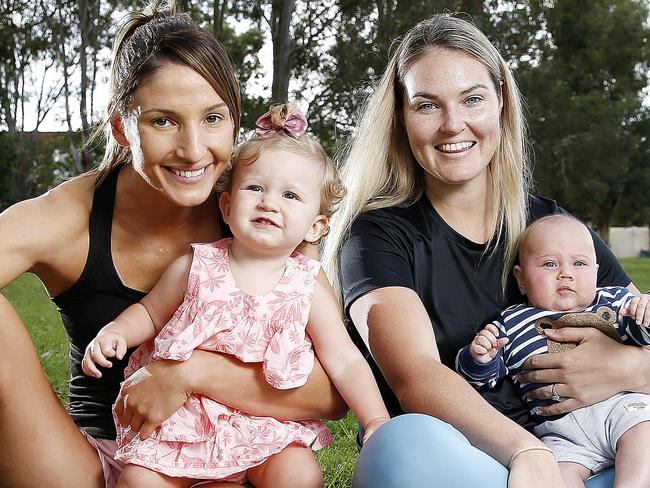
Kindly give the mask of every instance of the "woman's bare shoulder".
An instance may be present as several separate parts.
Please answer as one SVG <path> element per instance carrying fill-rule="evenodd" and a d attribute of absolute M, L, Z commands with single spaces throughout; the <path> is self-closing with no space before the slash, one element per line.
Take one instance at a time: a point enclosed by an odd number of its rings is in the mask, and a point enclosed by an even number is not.
<path fill-rule="evenodd" d="M 3 222 L 9 222 L 20 227 L 28 227 L 37 223 L 41 226 L 47 226 L 50 222 L 54 222 L 60 226 L 66 226 L 82 220 L 87 220 L 92 204 L 93 195 L 96 176 L 92 173 L 87 173 L 65 182 L 39 196 L 19 202 L 10 207 L 2 213 Z"/>
<path fill-rule="evenodd" d="M 69 213 L 81 212 L 85 216 L 89 215 L 96 184 L 97 172 L 93 172 L 85 173 L 64 182 L 34 200 L 40 200 L 39 204 L 52 206 L 58 211 L 65 211 Z"/>
<path fill-rule="evenodd" d="M 69 261 L 71 253 L 82 252 L 87 243 L 87 230 L 95 183 L 96 175 L 91 172 L 72 179 L 37 197 L 20 202 L 10 207 L 0 215 L 0 233 L 3 237 L 0 247 L 0 254 L 16 264 L 14 272 L 35 271 L 41 267 L 57 267 L 61 261 Z"/>

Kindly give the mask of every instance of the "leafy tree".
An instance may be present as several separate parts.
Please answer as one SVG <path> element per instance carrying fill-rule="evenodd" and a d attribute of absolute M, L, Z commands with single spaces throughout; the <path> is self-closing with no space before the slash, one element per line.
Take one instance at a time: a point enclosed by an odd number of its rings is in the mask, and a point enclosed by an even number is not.
<path fill-rule="evenodd" d="M 28 99 L 36 99 L 36 126 L 31 130 L 36 130 L 61 93 L 61 85 L 47 88 L 43 83 L 47 75 L 56 69 L 56 64 L 49 50 L 51 42 L 51 16 L 55 6 L 44 2 L 29 2 L 22 0 L 0 0 L 0 123 L 10 132 L 28 130 L 25 126 L 25 104 Z M 38 65 L 38 69 L 33 68 Z"/>
<path fill-rule="evenodd" d="M 272 102 L 299 101 L 304 99 L 303 91 L 310 88 L 308 80 L 319 75 L 320 59 L 324 52 L 326 44 L 331 41 L 337 13 L 336 2 L 332 0 L 317 2 L 286 0 L 267 0 L 262 2 L 247 0 L 234 0 L 229 9 L 233 21 L 254 25 L 261 39 L 271 39 L 273 57 L 266 65 L 271 65 L 272 73 L 271 94 L 270 100 L 265 100 L 261 95 L 253 96 L 245 90 L 245 106 L 249 106 L 255 112 L 245 112 L 242 122 L 243 127 L 251 127 L 255 119 L 248 114 L 254 113 L 259 114 Z M 261 75 L 261 64 L 258 63 L 252 76 L 258 79 Z M 226 48 L 231 46 L 225 41 Z"/>
<path fill-rule="evenodd" d="M 638 142 L 639 146 L 632 159 L 628 177 L 629 182 L 621 196 L 620 203 L 615 210 L 612 225 L 625 226 L 631 225 L 642 226 L 647 225 L 650 221 L 650 178 L 650 111 L 646 106 L 640 113 L 637 120 L 632 123 L 633 138 Z"/>
<path fill-rule="evenodd" d="M 630 0 L 609 1 L 605 0 L 558 0 L 544 10 L 548 42 L 542 47 L 537 58 L 521 68 L 522 86 L 529 100 L 531 133 L 536 155 L 535 175 L 540 193 L 556 198 L 566 207 L 593 225 L 603 237 L 607 237 L 611 221 L 626 192 L 638 183 L 639 174 L 634 169 L 641 150 L 642 137 L 638 131 L 645 127 L 640 122 L 646 117 L 642 111 L 641 89 L 646 86 L 648 73 L 647 26 L 648 10 L 645 2 Z"/>

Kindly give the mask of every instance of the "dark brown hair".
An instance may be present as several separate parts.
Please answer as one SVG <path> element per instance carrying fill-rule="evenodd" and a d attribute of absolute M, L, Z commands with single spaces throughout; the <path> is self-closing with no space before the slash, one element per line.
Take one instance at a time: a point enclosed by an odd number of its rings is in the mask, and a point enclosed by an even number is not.
<path fill-rule="evenodd" d="M 99 166 L 99 182 L 115 168 L 131 161 L 130 148 L 120 147 L 110 135 L 110 123 L 115 117 L 125 115 L 135 91 L 161 67 L 170 63 L 188 66 L 202 76 L 214 89 L 224 101 L 228 108 L 233 121 L 233 143 L 239 131 L 241 107 L 239 87 L 228 55 L 216 39 L 196 25 L 187 14 L 176 13 L 174 2 L 155 0 L 141 11 L 132 12 L 124 17 L 120 23 L 114 42 L 110 74 L 110 91 L 107 117 L 93 135 L 91 141 L 104 133 L 107 140 L 106 150 L 102 161 Z"/>

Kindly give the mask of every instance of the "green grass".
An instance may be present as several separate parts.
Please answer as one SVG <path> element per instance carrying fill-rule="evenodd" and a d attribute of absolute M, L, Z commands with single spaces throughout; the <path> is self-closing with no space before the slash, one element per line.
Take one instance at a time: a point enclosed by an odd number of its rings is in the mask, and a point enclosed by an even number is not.
<path fill-rule="evenodd" d="M 67 385 L 68 375 L 66 336 L 55 308 L 48 298 L 40 282 L 32 275 L 26 274 L 1 291 L 14 305 L 29 330 L 41 358 L 43 366 L 52 386 L 64 403 L 67 402 L 68 389 Z M 335 444 L 317 453 L 317 457 L 325 473 L 326 488 L 337 488 L 350 486 L 353 469 L 357 454 L 355 444 L 356 422 L 351 413 L 344 420 L 337 422 L 327 422 L 335 438 Z M 637 286 L 642 291 L 650 290 L 650 259 L 644 258 L 621 259 L 622 264 Z"/>
<path fill-rule="evenodd" d="M 622 265 L 640 291 L 643 292 L 650 290 L 650 258 L 628 258 L 626 259 L 621 259 L 620 261 Z"/>

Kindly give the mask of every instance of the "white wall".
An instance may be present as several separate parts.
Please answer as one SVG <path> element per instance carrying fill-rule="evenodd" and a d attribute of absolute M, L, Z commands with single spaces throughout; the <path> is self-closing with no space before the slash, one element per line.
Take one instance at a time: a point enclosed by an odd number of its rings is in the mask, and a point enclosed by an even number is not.
<path fill-rule="evenodd" d="M 609 245 L 615 254 L 617 258 L 639 257 L 641 250 L 649 251 L 650 247 L 650 229 L 646 226 L 644 227 L 611 227 L 609 235 Z"/>

